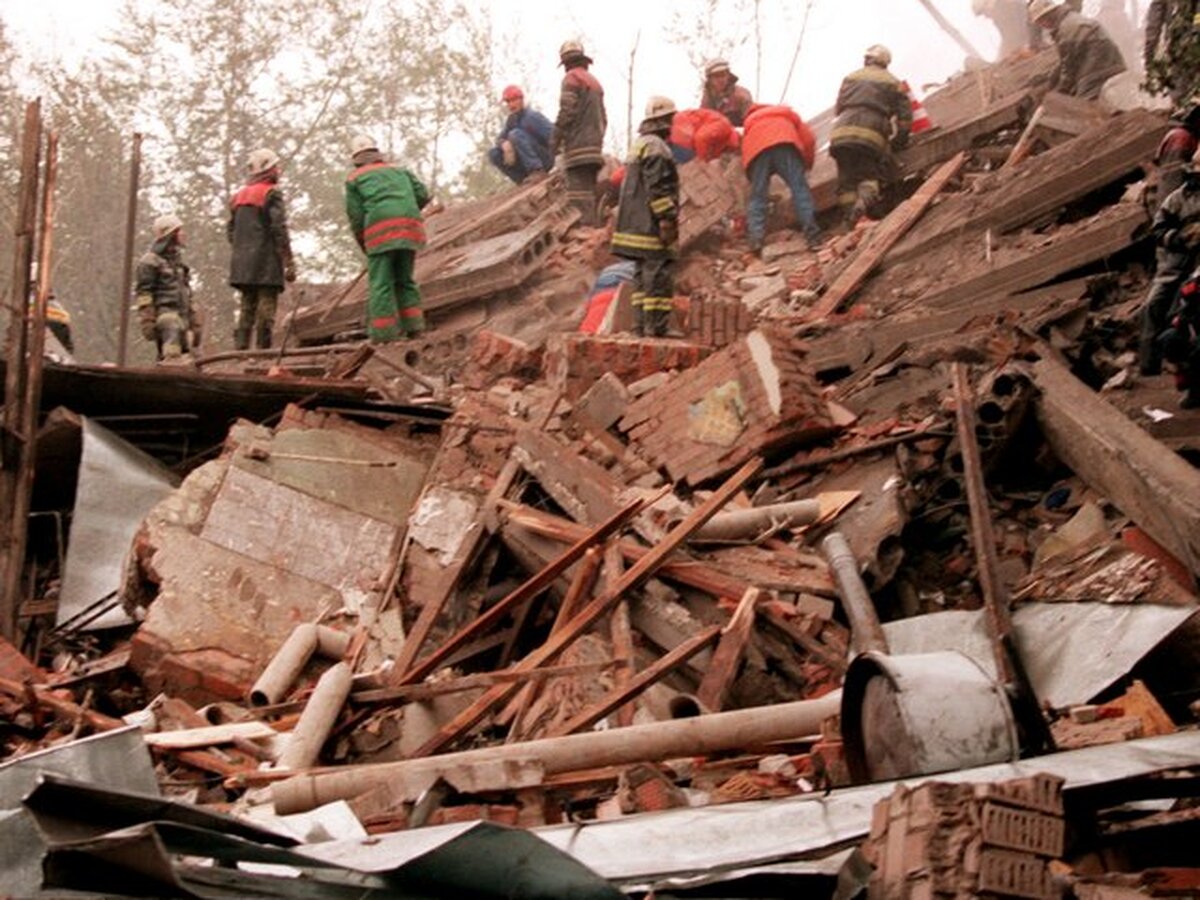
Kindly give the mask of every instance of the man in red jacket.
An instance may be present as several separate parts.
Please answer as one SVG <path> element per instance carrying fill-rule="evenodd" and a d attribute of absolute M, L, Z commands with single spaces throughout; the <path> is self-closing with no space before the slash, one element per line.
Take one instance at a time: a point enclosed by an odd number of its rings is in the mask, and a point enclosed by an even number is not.
<path fill-rule="evenodd" d="M 815 205 L 806 178 L 807 171 L 812 167 L 815 155 L 815 137 L 791 107 L 754 105 L 745 120 L 741 146 L 743 163 L 751 183 L 751 192 L 747 212 L 747 229 L 751 250 L 756 253 L 761 252 L 765 238 L 770 178 L 777 173 L 788 186 L 792 196 L 795 215 L 811 250 L 819 245 L 822 238 L 815 216 Z"/>

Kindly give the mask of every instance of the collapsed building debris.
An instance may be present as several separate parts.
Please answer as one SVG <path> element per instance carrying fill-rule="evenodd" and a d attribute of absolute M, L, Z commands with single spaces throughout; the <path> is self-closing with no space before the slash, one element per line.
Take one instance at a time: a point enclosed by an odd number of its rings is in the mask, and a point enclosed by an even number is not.
<path fill-rule="evenodd" d="M 380 349 L 359 344 L 363 280 L 327 288 L 290 323 L 300 348 L 203 360 L 203 373 L 45 366 L 41 424 L 29 542 L 10 641 L 0 642 L 0 792 L 22 860 L 0 859 L 0 872 L 40 888 L 27 854 L 44 855 L 47 887 L 80 888 L 79 866 L 101 864 L 115 891 L 131 873 L 127 847 L 149 854 L 135 874 L 165 893 L 289 891 L 244 863 L 271 862 L 303 872 L 315 895 L 384 894 L 571 896 L 911 896 L 1102 897 L 1122 889 L 1173 897 L 1194 888 L 1200 670 L 1196 589 L 1200 485 L 1194 465 L 1200 414 L 1178 409 L 1151 427 L 1142 411 L 1170 405 L 1165 380 L 1133 375 L 1134 311 L 1148 275 L 1147 209 L 1136 196 L 1166 120 L 1043 95 L 1037 83 L 1055 63 L 1050 50 L 961 76 L 926 99 L 937 126 L 901 154 L 909 196 L 884 219 L 836 236 L 815 252 L 779 226 L 755 258 L 736 231 L 744 176 L 720 162 L 683 165 L 680 288 L 669 339 L 629 335 L 629 293 L 619 291 L 600 333 L 578 332 L 590 284 L 607 259 L 605 229 L 579 228 L 557 175 L 439 216 L 419 268 L 433 329 L 419 341 Z M 122 499 L 121 560 L 96 537 L 97 496 Z M 832 207 L 832 163 L 823 155 L 811 176 L 819 208 Z M 95 422 L 115 463 L 96 475 L 86 442 Z M 105 780 L 110 743 L 139 760 L 122 779 Z M 330 843 L 279 837 L 287 828 L 332 829 Z M 515 854 L 541 868 L 512 890 Z M 124 621 L 88 618 L 119 605 Z"/>

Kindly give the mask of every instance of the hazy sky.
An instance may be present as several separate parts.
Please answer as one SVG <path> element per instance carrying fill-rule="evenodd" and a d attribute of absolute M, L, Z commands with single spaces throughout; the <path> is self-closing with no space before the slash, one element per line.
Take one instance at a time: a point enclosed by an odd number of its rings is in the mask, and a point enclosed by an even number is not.
<path fill-rule="evenodd" d="M 781 96 L 788 68 L 796 49 L 807 0 L 762 0 L 764 30 L 762 80 L 756 84 L 753 40 L 731 55 L 734 70 L 760 101 L 789 103 L 808 116 L 831 106 L 842 75 L 860 65 L 863 49 L 877 42 L 890 46 L 895 58 L 892 70 L 918 90 L 944 80 L 960 68 L 965 54 L 941 29 L 917 0 L 814 0 L 797 67 L 785 96 Z M 561 0 L 552 7 L 523 0 L 477 0 L 471 7 L 488 11 L 497 29 L 517 39 L 529 73 L 525 86 L 532 105 L 551 112 L 557 103 L 557 46 L 567 38 L 580 37 L 595 60 L 594 72 L 606 88 L 611 121 L 618 130 L 624 123 L 630 53 L 640 32 L 633 92 L 635 122 L 649 94 L 666 94 L 682 108 L 697 105 L 700 78 L 683 49 L 670 43 L 665 30 L 674 15 L 700 5 L 662 0 Z M 61 55 L 69 60 L 97 44 L 98 35 L 115 22 L 120 0 L 0 0 L 0 11 L 18 41 L 42 55 Z M 938 6 L 985 56 L 991 57 L 999 41 L 989 23 L 972 15 L 969 0 L 936 0 Z M 1085 9 L 1093 8 L 1100 0 L 1086 0 Z"/>

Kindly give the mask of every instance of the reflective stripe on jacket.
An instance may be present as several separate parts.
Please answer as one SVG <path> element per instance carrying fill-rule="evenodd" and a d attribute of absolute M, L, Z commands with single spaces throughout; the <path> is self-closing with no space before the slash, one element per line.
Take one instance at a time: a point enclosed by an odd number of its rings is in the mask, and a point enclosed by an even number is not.
<path fill-rule="evenodd" d="M 406 169 L 386 162 L 378 161 L 361 165 L 347 177 L 345 188 L 346 211 L 352 230 L 367 255 L 401 249 L 417 250 L 425 244 L 426 236 L 420 211 L 430 200 L 424 184 Z"/>
<path fill-rule="evenodd" d="M 628 258 L 660 258 L 670 256 L 673 251 L 661 240 L 659 226 L 660 221 L 677 219 L 679 199 L 678 171 L 668 144 L 659 134 L 641 134 L 635 142 L 625 167 L 626 171 L 622 184 L 616 225 L 610 248 L 615 255 Z"/>
<path fill-rule="evenodd" d="M 830 136 L 831 145 L 856 144 L 868 147 L 885 154 L 889 153 L 894 121 L 896 133 L 906 136 L 911 132 L 912 116 L 910 101 L 899 80 L 887 70 L 877 66 L 866 66 L 846 77 L 841 84 L 835 109 L 837 115 Z"/>

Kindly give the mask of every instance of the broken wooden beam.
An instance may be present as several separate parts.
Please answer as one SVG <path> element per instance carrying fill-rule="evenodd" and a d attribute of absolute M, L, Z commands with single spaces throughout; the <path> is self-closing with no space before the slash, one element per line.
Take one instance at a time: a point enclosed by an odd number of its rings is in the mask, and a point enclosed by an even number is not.
<path fill-rule="evenodd" d="M 762 594 L 757 588 L 750 588 L 744 594 L 730 620 L 722 631 L 720 641 L 698 690 L 696 696 L 703 708 L 716 712 L 723 710 L 727 695 L 737 676 L 746 649 L 752 636 L 756 617 L 756 606 Z"/>
<path fill-rule="evenodd" d="M 879 265 L 889 251 L 925 213 L 934 199 L 961 170 L 967 158 L 965 152 L 960 152 L 936 170 L 913 195 L 902 203 L 872 230 L 865 244 L 851 262 L 837 277 L 815 306 L 806 312 L 804 318 L 809 321 L 820 321 L 835 313 L 856 292 Z"/>
<path fill-rule="evenodd" d="M 485 634 L 514 609 L 531 600 L 548 588 L 557 578 L 584 556 L 589 549 L 615 534 L 644 507 L 644 500 L 637 499 L 624 507 L 595 529 L 581 537 L 549 565 L 533 576 L 444 642 L 423 660 L 406 672 L 396 669 L 400 676 L 396 683 L 411 684 L 422 680 L 455 651 L 472 640 Z"/>
<path fill-rule="evenodd" d="M 604 697 L 578 713 L 561 726 L 551 731 L 548 737 L 557 737 L 579 732 L 597 723 L 606 716 L 627 704 L 666 675 L 711 644 L 720 636 L 721 626 L 711 626 L 678 646 L 635 675 L 625 684 L 617 686 Z"/>
<path fill-rule="evenodd" d="M 581 611 L 559 634 L 551 636 L 546 643 L 523 659 L 515 668 L 523 671 L 536 668 L 552 661 L 618 603 L 625 593 L 638 587 L 653 575 L 671 553 L 675 552 L 693 533 L 729 502 L 762 467 L 762 459 L 755 458 L 745 464 L 682 522 L 670 531 L 666 537 L 623 575 L 617 583 Z M 497 685 L 440 730 L 417 750 L 416 756 L 430 755 L 471 730 L 497 705 L 508 699 L 516 690 L 515 686 Z"/>
<path fill-rule="evenodd" d="M 1193 573 L 1200 572 L 1200 479 L 1192 465 L 1143 431 L 1112 405 L 1081 382 L 1046 348 L 1038 361 L 1028 368 L 1037 390 L 1036 413 L 1044 435 L 1054 453 L 1085 482 L 1107 498 Z"/>

